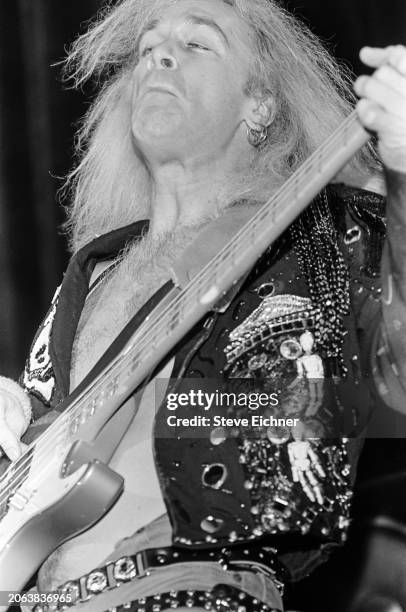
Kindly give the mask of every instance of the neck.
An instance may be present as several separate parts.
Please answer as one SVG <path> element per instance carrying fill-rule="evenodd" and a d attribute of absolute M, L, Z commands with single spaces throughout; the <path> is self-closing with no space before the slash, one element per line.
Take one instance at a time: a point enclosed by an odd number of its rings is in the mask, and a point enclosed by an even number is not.
<path fill-rule="evenodd" d="M 177 161 L 172 161 L 150 168 L 152 183 L 151 197 L 150 234 L 155 237 L 167 233 L 172 232 L 182 226 L 192 226 L 200 223 L 205 220 L 219 216 L 232 197 L 232 193 L 228 186 L 233 185 L 237 180 L 241 182 L 241 175 L 246 173 L 246 165 L 243 169 L 240 163 L 224 164 L 219 164 L 217 159 L 208 164 L 202 164 L 186 165 Z"/>

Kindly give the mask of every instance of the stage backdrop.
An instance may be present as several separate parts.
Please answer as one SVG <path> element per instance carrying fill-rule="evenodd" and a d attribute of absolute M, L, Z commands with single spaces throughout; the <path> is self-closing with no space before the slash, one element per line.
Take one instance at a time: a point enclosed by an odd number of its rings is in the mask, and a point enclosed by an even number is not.
<path fill-rule="evenodd" d="M 63 219 L 63 214 L 56 201 L 56 192 L 62 183 L 57 177 L 63 176 L 71 165 L 73 127 L 90 102 L 83 94 L 65 90 L 59 80 L 59 69 L 51 65 L 63 58 L 65 45 L 71 41 L 85 20 L 89 19 L 102 4 L 97 0 L 70 0 L 66 2 L 51 0 L 0 0 L 0 288 L 0 374 L 17 376 L 22 367 L 32 336 L 49 303 L 56 286 L 60 282 L 67 259 L 65 242 L 58 229 Z M 340 58 L 345 59 L 356 72 L 361 71 L 356 52 L 364 44 L 406 43 L 406 3 L 402 0 L 383 2 L 369 0 L 342 0 L 336 3 L 329 0 L 288 0 L 286 7 L 303 17 L 316 33 L 320 35 Z"/>

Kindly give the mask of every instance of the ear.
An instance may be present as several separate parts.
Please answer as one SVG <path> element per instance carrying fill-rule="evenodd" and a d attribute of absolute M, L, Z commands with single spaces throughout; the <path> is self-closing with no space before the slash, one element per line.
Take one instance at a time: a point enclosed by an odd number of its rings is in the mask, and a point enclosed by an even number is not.
<path fill-rule="evenodd" d="M 249 128 L 256 130 L 260 130 L 264 127 L 269 127 L 274 119 L 276 111 L 276 106 L 274 98 L 271 94 L 267 93 L 263 95 L 256 95 L 250 98 L 248 104 L 245 121 Z"/>

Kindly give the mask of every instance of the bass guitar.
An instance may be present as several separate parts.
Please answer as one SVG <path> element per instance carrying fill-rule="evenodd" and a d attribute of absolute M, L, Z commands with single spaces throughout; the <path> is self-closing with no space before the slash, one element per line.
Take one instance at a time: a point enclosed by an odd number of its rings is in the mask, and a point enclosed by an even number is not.
<path fill-rule="evenodd" d="M 228 244 L 183 287 L 175 287 L 143 322 L 125 346 L 101 373 L 80 393 L 75 395 L 58 418 L 33 442 L 17 460 L 11 463 L 0 479 L 0 591 L 21 591 L 44 560 L 60 545 L 93 525 L 112 507 L 123 489 L 123 479 L 92 454 L 92 443 L 107 422 L 123 403 L 140 385 L 167 354 L 206 313 L 215 307 L 239 279 L 250 270 L 261 254 L 294 220 L 368 139 L 370 135 L 361 127 L 355 110 L 265 204 L 259 208 Z"/>

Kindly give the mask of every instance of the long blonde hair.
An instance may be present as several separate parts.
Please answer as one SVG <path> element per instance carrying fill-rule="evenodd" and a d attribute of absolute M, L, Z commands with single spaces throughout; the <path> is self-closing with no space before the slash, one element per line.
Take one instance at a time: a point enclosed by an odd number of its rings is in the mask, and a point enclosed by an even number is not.
<path fill-rule="evenodd" d="M 162 8 L 179 0 L 121 0 L 107 6 L 96 18 L 86 33 L 77 38 L 66 60 L 65 73 L 78 87 L 92 77 L 104 84 L 81 124 L 76 141 L 78 164 L 69 175 L 63 193 L 69 200 L 66 228 L 72 250 L 76 250 L 96 236 L 149 215 L 150 183 L 148 172 L 132 143 L 130 98 L 132 71 L 137 61 L 137 44 L 142 29 Z M 252 38 L 253 58 L 251 76 L 246 88 L 248 94 L 259 86 L 271 92 L 277 104 L 275 120 L 271 126 L 267 145 L 260 148 L 243 181 L 231 181 L 225 190 L 229 202 L 245 197 L 264 200 L 290 176 L 311 152 L 317 148 L 350 111 L 354 101 L 349 78 L 314 35 L 301 23 L 272 0 L 221 0 L 232 6 L 247 25 Z M 376 164 L 370 149 L 364 148 L 349 164 L 346 171 L 351 175 L 368 174 Z"/>

